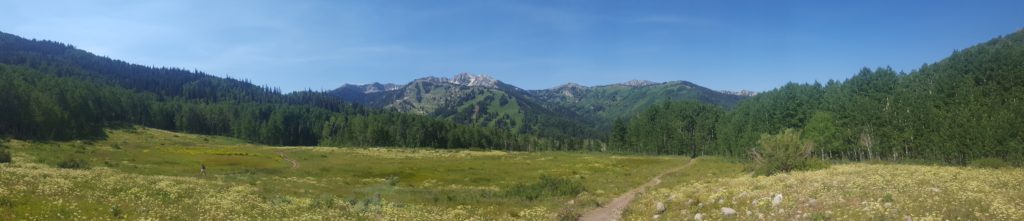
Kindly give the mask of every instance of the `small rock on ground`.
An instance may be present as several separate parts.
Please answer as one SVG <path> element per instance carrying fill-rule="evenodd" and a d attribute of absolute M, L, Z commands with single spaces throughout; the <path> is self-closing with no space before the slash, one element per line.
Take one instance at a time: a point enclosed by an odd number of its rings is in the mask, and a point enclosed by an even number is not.
<path fill-rule="evenodd" d="M 721 210 L 724 216 L 732 216 L 736 214 L 736 211 L 734 209 L 727 207 L 722 207 Z"/>
<path fill-rule="evenodd" d="M 663 202 L 658 202 L 656 205 L 656 211 L 654 211 L 658 214 L 660 214 L 662 213 L 667 209 L 666 206 Z"/>

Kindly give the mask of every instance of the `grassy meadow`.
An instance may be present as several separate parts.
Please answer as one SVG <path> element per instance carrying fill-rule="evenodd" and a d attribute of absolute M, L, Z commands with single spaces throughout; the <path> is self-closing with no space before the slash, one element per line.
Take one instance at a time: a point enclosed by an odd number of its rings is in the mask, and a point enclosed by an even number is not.
<path fill-rule="evenodd" d="M 770 176 L 752 176 L 744 173 L 736 166 L 725 165 L 708 167 L 710 172 L 691 172 L 706 177 L 672 185 L 665 185 L 639 197 L 627 210 L 623 220 L 653 220 L 657 214 L 659 220 L 695 220 L 699 217 L 703 220 L 952 220 L 1024 220 L 1024 168 L 987 169 L 964 167 L 886 164 L 851 163 L 832 166 L 825 170 L 793 172 Z M 724 208 L 732 209 L 735 213 L 727 216 Z M 658 212 L 658 203 L 664 205 L 664 211 Z"/>
<path fill-rule="evenodd" d="M 14 163 L 0 165 L 0 220 L 115 220 L 120 219 L 197 220 L 379 220 L 552 220 L 571 217 L 597 206 L 671 168 L 685 164 L 689 158 L 633 156 L 587 153 L 541 152 L 536 153 L 457 150 L 313 147 L 272 147 L 251 144 L 232 138 L 177 133 L 147 128 L 111 130 L 106 140 L 59 142 L 29 142 L 14 140 L 7 143 L 14 157 Z M 207 166 L 207 175 L 200 175 L 200 164 Z"/>
<path fill-rule="evenodd" d="M 0 164 L 0 220 L 456 220 L 570 220 L 651 179 L 658 174 L 686 164 L 690 159 L 682 157 L 627 156 L 595 153 L 482 151 L 421 149 L 308 147 L 275 147 L 256 145 L 229 138 L 178 133 L 146 128 L 111 130 L 107 139 L 95 141 L 47 142 L 8 141 L 15 163 Z M 784 173 L 772 176 L 752 176 L 744 163 L 717 157 L 702 157 L 681 170 L 663 176 L 660 183 L 640 195 L 625 210 L 623 220 L 726 220 L 1024 220 L 1024 168 L 987 169 L 964 167 L 857 163 L 836 164 L 825 170 Z M 207 175 L 200 174 L 200 164 L 207 166 Z M 736 212 L 726 215 L 723 207 Z"/>

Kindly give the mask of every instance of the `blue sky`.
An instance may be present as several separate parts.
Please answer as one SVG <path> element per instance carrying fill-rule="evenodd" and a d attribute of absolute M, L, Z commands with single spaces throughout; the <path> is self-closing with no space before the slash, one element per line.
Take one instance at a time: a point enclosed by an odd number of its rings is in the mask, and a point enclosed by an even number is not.
<path fill-rule="evenodd" d="M 401 84 L 423 76 L 449 76 L 462 72 L 491 75 L 503 81 L 529 89 L 549 88 L 567 82 L 598 85 L 641 79 L 657 81 L 686 80 L 715 89 L 764 91 L 789 82 L 808 82 L 847 78 L 863 67 L 889 66 L 906 72 L 948 56 L 952 51 L 1024 28 L 1024 1 L 636 1 L 498 1 L 480 0 L 456 1 L 33 1 L 6 1 L 0 17 L 0 30 L 25 37 L 65 42 L 100 55 L 146 65 L 197 69 L 215 75 L 243 78 L 289 91 L 305 89 L 332 89 L 344 83 L 392 82 Z"/>

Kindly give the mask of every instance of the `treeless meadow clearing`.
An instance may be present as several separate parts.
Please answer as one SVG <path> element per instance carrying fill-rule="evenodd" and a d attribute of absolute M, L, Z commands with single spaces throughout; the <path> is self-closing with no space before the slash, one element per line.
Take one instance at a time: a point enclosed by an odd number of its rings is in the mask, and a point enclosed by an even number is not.
<path fill-rule="evenodd" d="M 228 138 L 177 133 L 145 128 L 111 130 L 108 139 L 95 141 L 51 142 L 47 143 L 16 141 L 9 142 L 15 162 L 0 167 L 0 219 L 62 219 L 200 219 L 209 220 L 290 219 L 308 220 L 331 219 L 354 220 L 370 219 L 407 220 L 463 220 L 478 219 L 533 220 L 570 219 L 644 182 L 661 172 L 686 163 L 689 158 L 677 157 L 623 156 L 606 154 L 551 152 L 533 153 L 488 151 L 369 148 L 299 147 L 274 147 L 255 145 Z M 207 166 L 207 175 L 200 175 L 200 165 Z"/>

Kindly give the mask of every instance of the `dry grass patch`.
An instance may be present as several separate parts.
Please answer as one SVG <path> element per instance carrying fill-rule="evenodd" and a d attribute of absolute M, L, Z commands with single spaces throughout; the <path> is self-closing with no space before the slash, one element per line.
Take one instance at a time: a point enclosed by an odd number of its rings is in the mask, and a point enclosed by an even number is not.
<path fill-rule="evenodd" d="M 668 208 L 661 218 L 674 220 L 692 220 L 698 213 L 705 220 L 719 220 L 729 218 L 745 220 L 982 220 L 1024 220 L 1024 184 L 1024 169 L 986 169 L 940 166 L 891 165 L 847 164 L 818 171 L 794 172 L 767 177 L 744 177 L 713 179 L 656 190 L 636 205 L 634 214 L 629 220 L 643 220 L 650 219 L 658 202 L 664 202 Z M 735 210 L 735 214 L 727 217 L 723 212 L 723 207 Z"/>

